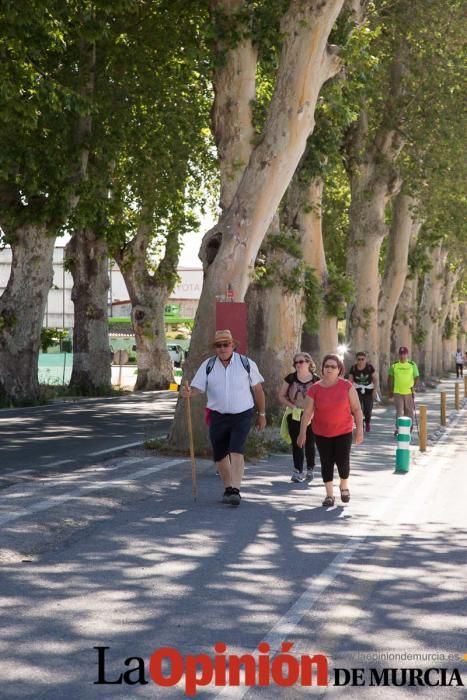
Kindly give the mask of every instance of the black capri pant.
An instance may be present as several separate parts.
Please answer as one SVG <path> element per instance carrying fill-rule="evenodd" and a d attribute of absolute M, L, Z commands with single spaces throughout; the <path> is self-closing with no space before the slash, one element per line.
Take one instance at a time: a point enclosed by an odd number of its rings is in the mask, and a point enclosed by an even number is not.
<path fill-rule="evenodd" d="M 315 434 L 315 441 L 319 452 L 321 464 L 321 470 L 323 482 L 328 482 L 333 481 L 334 471 L 334 466 L 337 466 L 339 475 L 341 479 L 348 479 L 350 470 L 350 455 L 352 440 L 352 432 L 333 437 L 320 436 Z"/>
<path fill-rule="evenodd" d="M 291 413 L 287 417 L 289 433 L 292 443 L 292 449 L 294 468 L 301 472 L 303 471 L 304 459 L 304 454 L 306 457 L 307 469 L 312 470 L 315 465 L 315 445 L 314 436 L 312 430 L 311 423 L 307 426 L 306 439 L 304 449 L 297 446 L 297 441 L 300 430 L 300 421 L 293 420 Z"/>
<path fill-rule="evenodd" d="M 364 419 L 367 423 L 371 421 L 373 405 L 374 402 L 373 397 L 372 390 L 366 391 L 363 395 L 358 389 L 357 392 L 364 417 Z"/>

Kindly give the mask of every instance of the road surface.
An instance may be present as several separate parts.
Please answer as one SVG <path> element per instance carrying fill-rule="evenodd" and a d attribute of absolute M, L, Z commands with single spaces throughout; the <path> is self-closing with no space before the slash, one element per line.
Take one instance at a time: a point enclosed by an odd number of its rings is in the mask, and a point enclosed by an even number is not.
<path fill-rule="evenodd" d="M 138 450 L 104 463 L 98 461 L 74 472 L 15 484 L 2 492 L 0 507 L 1 578 L 0 615 L 2 662 L 0 669 L 0 689 L 4 700 L 100 700 L 104 698 L 184 698 L 184 677 L 177 686 L 160 688 L 149 678 L 149 657 L 159 648 L 170 647 L 183 657 L 202 654 L 214 657 L 214 644 L 225 643 L 228 655 L 257 654 L 260 642 L 269 643 L 271 659 L 283 642 L 293 643 L 292 656 L 323 654 L 328 661 L 329 687 L 230 687 L 208 685 L 198 688 L 197 698 L 289 699 L 332 694 L 355 698 L 404 698 L 416 691 L 423 698 L 463 698 L 464 687 L 368 687 L 371 669 L 381 672 L 386 668 L 456 668 L 467 685 L 465 583 L 466 579 L 467 411 L 459 412 L 438 444 L 425 455 L 416 455 L 408 474 L 394 474 L 395 441 L 391 438 L 392 412 L 379 411 L 374 430 L 353 453 L 350 482 L 351 504 L 323 509 L 324 488 L 318 475 L 310 485 L 290 483 L 290 456 L 273 456 L 247 468 L 242 505 L 237 509 L 220 503 L 222 487 L 210 461 L 198 461 L 198 500 L 191 496 L 191 466 L 187 459 L 149 455 Z M 334 686 L 336 670 L 360 668 L 368 686 Z M 103 684 L 98 684 L 98 649 L 106 655 Z M 147 684 L 112 684 L 131 668 L 130 681 L 145 680 Z"/>

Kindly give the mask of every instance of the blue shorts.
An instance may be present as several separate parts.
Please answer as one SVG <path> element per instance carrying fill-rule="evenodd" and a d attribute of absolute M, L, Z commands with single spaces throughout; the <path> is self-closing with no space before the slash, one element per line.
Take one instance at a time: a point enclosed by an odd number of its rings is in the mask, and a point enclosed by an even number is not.
<path fill-rule="evenodd" d="M 219 461 L 231 453 L 243 454 L 247 437 L 251 427 L 251 423 L 253 408 L 237 414 L 223 414 L 216 411 L 211 411 L 210 415 L 209 434 L 213 450 L 214 461 Z"/>

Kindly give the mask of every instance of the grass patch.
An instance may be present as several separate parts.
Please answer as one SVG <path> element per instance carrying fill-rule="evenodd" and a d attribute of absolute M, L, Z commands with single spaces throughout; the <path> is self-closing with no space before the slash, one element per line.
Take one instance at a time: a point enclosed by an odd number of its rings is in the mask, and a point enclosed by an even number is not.
<path fill-rule="evenodd" d="M 147 439 L 143 444 L 144 449 L 153 451 L 163 455 L 189 457 L 189 447 L 185 447 L 184 449 L 174 447 L 169 444 L 168 436 L 158 436 L 158 437 Z M 209 444 L 206 449 L 202 448 L 195 449 L 195 456 L 202 458 L 212 458 L 212 453 Z"/>
<path fill-rule="evenodd" d="M 260 433 L 255 430 L 251 430 L 245 446 L 245 461 L 252 461 L 266 457 L 271 453 L 290 453 L 290 446 L 274 433 L 278 432 L 269 430 L 264 433 Z M 143 447 L 147 450 L 151 450 L 163 455 L 183 456 L 185 457 L 189 456 L 189 448 L 182 449 L 178 449 L 170 445 L 168 440 L 168 436 L 159 436 L 145 440 Z M 212 451 L 209 444 L 205 447 L 195 447 L 195 457 L 204 458 L 212 459 Z"/>

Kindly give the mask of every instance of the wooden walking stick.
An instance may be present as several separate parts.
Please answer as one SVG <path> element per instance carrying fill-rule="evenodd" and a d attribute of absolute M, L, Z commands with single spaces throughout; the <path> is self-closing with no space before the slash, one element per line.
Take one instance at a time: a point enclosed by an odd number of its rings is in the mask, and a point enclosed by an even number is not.
<path fill-rule="evenodd" d="M 190 453 L 192 470 L 192 492 L 194 500 L 196 501 L 197 495 L 196 472 L 196 467 L 194 451 L 193 434 L 192 427 L 191 408 L 189 392 L 186 397 L 186 408 L 188 431 Z M 190 389 L 188 382 L 185 382 L 185 388 L 188 393 Z"/>

